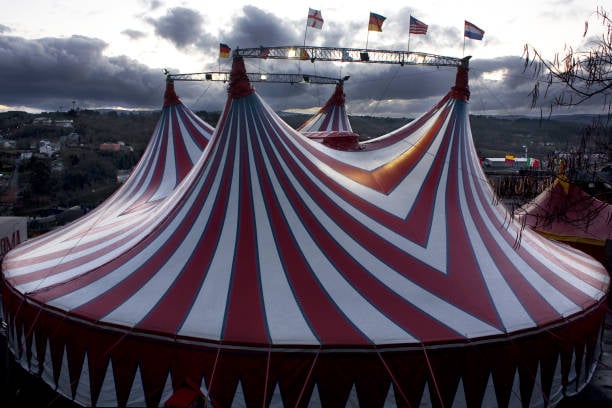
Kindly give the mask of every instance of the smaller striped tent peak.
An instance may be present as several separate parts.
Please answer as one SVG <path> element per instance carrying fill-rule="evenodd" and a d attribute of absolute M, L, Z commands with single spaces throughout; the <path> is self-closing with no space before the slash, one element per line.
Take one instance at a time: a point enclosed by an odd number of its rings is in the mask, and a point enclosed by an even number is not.
<path fill-rule="evenodd" d="M 167 81 L 162 113 L 151 139 L 141 159 L 126 183 L 126 190 L 121 196 L 121 205 L 125 206 L 124 211 L 130 211 L 141 205 L 146 205 L 163 199 L 170 194 L 189 172 L 201 155 L 213 133 L 213 127 L 204 121 L 182 103 L 175 92 L 173 81 Z"/>
<path fill-rule="evenodd" d="M 140 161 L 132 173 L 126 184 L 127 191 L 121 195 L 128 211 L 140 205 L 158 201 L 168 196 L 190 171 L 194 164 L 200 157 L 212 135 L 214 129 L 183 104 L 175 93 L 173 81 L 167 81 L 162 113 L 151 139 Z"/>
<path fill-rule="evenodd" d="M 337 84 L 334 93 L 322 108 L 297 129 L 305 136 L 310 139 L 332 148 L 340 150 L 356 150 L 360 148 L 359 143 L 359 135 L 353 132 L 346 112 L 345 101 L 345 96 L 342 83 Z"/>
<path fill-rule="evenodd" d="M 318 112 L 299 127 L 296 129 L 302 132 L 336 131 L 349 132 L 353 132 L 346 112 L 344 88 L 342 83 L 337 84 L 333 94 Z"/>
<path fill-rule="evenodd" d="M 72 223 L 41 236 L 23 243 L 22 247 L 15 253 L 55 253 L 61 247 L 68 251 L 78 250 L 87 241 L 105 241 L 107 233 L 115 235 L 120 231 L 128 231 L 143 220 L 143 214 L 149 212 L 167 197 L 185 177 L 199 158 L 212 135 L 214 129 L 183 104 L 175 93 L 173 82 L 167 81 L 164 97 L 164 104 L 158 121 L 145 151 L 125 182 L 108 198 L 95 209 Z M 76 242 L 81 243 L 75 247 L 71 246 Z"/>
<path fill-rule="evenodd" d="M 481 406 L 496 401 L 501 406 L 529 406 L 585 385 L 595 365 L 610 278 L 602 265 L 583 253 L 559 245 L 521 227 L 495 199 L 481 168 L 472 140 L 468 116 L 467 72 L 458 71 L 456 86 L 424 116 L 360 151 L 331 150 L 297 132 L 282 120 L 250 86 L 242 58 L 234 58 L 226 105 L 207 147 L 186 178 L 156 210 L 131 229 L 67 253 L 10 252 L 3 262 L 3 301 L 15 354 L 62 394 L 83 404 L 122 406 L 137 400 L 152 406 L 163 405 L 166 385 L 199 384 L 216 406 L 269 406 L 273 400 L 284 406 L 306 406 L 309 401 L 324 406 L 379 406 L 388 405 Z"/>

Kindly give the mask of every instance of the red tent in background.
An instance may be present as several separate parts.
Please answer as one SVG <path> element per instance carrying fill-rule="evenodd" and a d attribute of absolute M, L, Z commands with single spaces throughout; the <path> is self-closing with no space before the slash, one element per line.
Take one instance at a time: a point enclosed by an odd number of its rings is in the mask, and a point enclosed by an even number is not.
<path fill-rule="evenodd" d="M 211 140 L 189 174 L 161 203 L 135 217 L 117 217 L 118 226 L 89 233 L 59 249 L 42 241 L 25 249 L 17 246 L 3 260 L 5 317 L 12 352 L 25 369 L 43 378 L 55 391 L 80 404 L 89 406 L 162 405 L 202 394 L 216 406 L 396 406 L 546 406 L 579 391 L 590 379 L 599 356 L 609 276 L 603 266 L 587 255 L 567 248 L 522 227 L 494 197 L 478 162 L 469 128 L 467 67 L 459 68 L 455 86 L 434 108 L 413 122 L 354 151 L 333 150 L 305 137 L 282 121 L 251 87 L 241 58 L 235 58 L 225 107 Z"/>
<path fill-rule="evenodd" d="M 563 242 L 588 253 L 606 265 L 605 252 L 606 245 L 611 245 L 612 235 L 612 205 L 598 199 L 585 192 L 577 185 L 569 182 L 563 176 L 559 176 L 550 187 L 545 190 L 533 200 L 515 211 L 520 220 L 534 230 L 548 238 Z"/>

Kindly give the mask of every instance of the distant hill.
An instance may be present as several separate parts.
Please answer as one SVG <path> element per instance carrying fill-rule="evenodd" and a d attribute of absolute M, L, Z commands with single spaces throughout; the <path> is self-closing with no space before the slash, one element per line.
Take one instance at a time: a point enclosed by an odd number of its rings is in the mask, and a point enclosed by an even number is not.
<path fill-rule="evenodd" d="M 32 114 L 24 112 L 0 112 L 0 137 L 15 141 L 12 147 L 0 148 L 0 169 L 9 176 L 20 153 L 37 149 L 39 141 L 43 139 L 56 143 L 68 134 L 78 134 L 78 142 L 63 146 L 59 156 L 54 162 L 40 160 L 24 162 L 20 170 L 21 197 L 16 206 L 4 209 L 10 214 L 13 208 L 23 214 L 31 214 L 59 206 L 68 207 L 78 204 L 85 204 L 92 207 L 106 198 L 117 186 L 115 174 L 120 170 L 126 170 L 135 164 L 149 142 L 162 111 L 144 112 L 140 111 L 128 112 L 82 110 L 78 111 Z M 502 157 L 509 153 L 522 158 L 527 147 L 529 157 L 545 160 L 552 153 L 564 152 L 580 145 L 583 130 L 593 117 L 573 115 L 549 119 L 518 117 L 470 116 L 471 129 L 479 157 Z M 366 116 L 349 116 L 350 121 L 354 132 L 366 139 L 386 134 L 411 122 L 413 118 L 390 118 Z M 100 143 L 121 141 L 133 148 L 133 152 L 110 153 L 99 151 Z M 297 128 L 308 119 L 309 115 L 280 112 L 280 116 L 292 127 Z M 33 119 L 41 117 L 52 118 L 56 120 L 71 119 L 72 127 L 68 128 L 40 124 Z M 221 112 L 198 111 L 197 115 L 214 127 L 217 122 Z M 50 177 L 48 182 L 33 182 L 41 179 L 36 172 Z"/>
<path fill-rule="evenodd" d="M 472 115 L 470 119 L 472 132 L 478 153 L 482 157 L 501 157 L 507 154 L 523 157 L 526 146 L 529 157 L 544 158 L 552 152 L 565 151 L 580 144 L 583 128 L 593 121 L 594 115 L 556 115 L 548 119 L 514 116 L 486 116 Z M 0 112 L 0 135 L 9 138 L 45 138 L 45 129 L 34 130 L 23 125 L 32 122 L 35 117 L 46 116 L 71 118 L 75 120 L 75 130 L 81 134 L 82 140 L 93 144 L 109 141 L 123 141 L 135 147 L 137 152 L 143 151 L 153 130 L 160 111 L 145 112 L 139 111 L 84 111 L 80 112 L 59 112 L 36 115 L 23 112 Z M 350 121 L 354 132 L 367 139 L 388 133 L 410 122 L 413 118 L 391 118 L 367 116 L 350 116 Z M 280 116 L 295 129 L 308 119 L 309 115 L 279 112 Z M 202 112 L 195 112 L 214 127 L 218 119 L 219 112 Z M 51 138 L 58 132 L 49 130 Z"/>
<path fill-rule="evenodd" d="M 470 120 L 472 133 L 479 156 L 484 157 L 501 157 L 510 154 L 521 157 L 525 154 L 525 146 L 530 157 L 545 158 L 551 153 L 557 151 L 566 151 L 572 147 L 579 145 L 582 137 L 581 132 L 585 126 L 593 122 L 593 115 L 577 115 L 553 117 L 549 119 L 544 119 L 515 116 L 487 116 L 471 115 Z M 354 132 L 360 135 L 364 140 L 385 134 L 398 128 L 410 122 L 413 118 L 391 118 L 364 116 L 350 116 L 349 118 Z M 284 114 L 279 115 L 292 126 L 297 127 L 306 121 L 310 116 L 295 114 Z"/>

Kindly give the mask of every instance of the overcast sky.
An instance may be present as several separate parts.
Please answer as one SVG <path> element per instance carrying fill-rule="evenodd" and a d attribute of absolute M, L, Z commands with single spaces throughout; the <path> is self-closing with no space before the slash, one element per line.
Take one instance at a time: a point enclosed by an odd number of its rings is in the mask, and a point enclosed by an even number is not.
<path fill-rule="evenodd" d="M 521 56 L 526 43 L 537 48 L 550 60 L 567 45 L 577 50 L 586 49 L 589 42 L 601 38 L 602 26 L 594 14 L 601 2 L 590 0 L 515 0 L 510 2 L 434 0 L 415 6 L 398 7 L 398 1 L 334 1 L 332 7 L 320 1 L 240 1 L 206 2 L 202 1 L 110 0 L 95 3 L 69 1 L 23 0 L 16 2 L 4 2 L 0 16 L 0 110 L 56 111 L 69 109 L 74 105 L 81 108 L 160 109 L 163 102 L 164 82 L 163 67 L 175 73 L 229 70 L 231 59 L 218 59 L 220 41 L 234 48 L 304 44 L 331 47 L 369 48 L 406 51 L 410 39 L 410 50 L 461 58 L 470 54 L 470 112 L 477 114 L 531 114 L 529 93 L 533 85 L 531 71 L 525 72 Z M 415 116 L 430 108 L 453 85 L 456 69 L 357 63 L 304 62 L 246 59 L 247 71 L 254 72 L 308 73 L 338 77 L 350 75 L 345 87 L 348 114 L 383 116 Z M 319 108 L 333 92 L 333 85 L 258 84 L 254 87 L 275 110 Z M 226 84 L 219 82 L 176 82 L 176 91 L 183 102 L 193 110 L 221 111 L 226 98 Z M 324 20 L 323 29 L 304 29 L 309 7 L 320 10 Z M 482 41 L 465 39 L 463 32 L 465 19 L 486 31 Z M 408 35 L 408 23 L 410 14 L 428 25 L 427 35 Z M 385 16 L 382 32 L 367 32 L 367 24 L 370 11 Z M 589 30 L 584 38 L 585 21 L 589 21 Z"/>

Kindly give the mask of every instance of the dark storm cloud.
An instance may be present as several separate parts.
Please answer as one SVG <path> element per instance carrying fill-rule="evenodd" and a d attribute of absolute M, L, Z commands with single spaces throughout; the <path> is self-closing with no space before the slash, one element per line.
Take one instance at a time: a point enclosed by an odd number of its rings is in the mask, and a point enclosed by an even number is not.
<path fill-rule="evenodd" d="M 121 32 L 123 34 L 127 36 L 131 39 L 133 40 L 137 40 L 146 37 L 146 33 L 142 32 L 142 31 L 130 29 L 126 29 Z"/>
<path fill-rule="evenodd" d="M 151 68 L 125 56 L 109 57 L 103 53 L 107 45 L 103 40 L 84 37 L 29 39 L 0 35 L 0 88 L 3 92 L 0 104 L 54 110 L 75 100 L 82 106 L 91 107 L 121 106 L 127 108 L 159 108 L 163 99 L 164 78 L 158 68 Z M 245 59 L 248 72 L 298 73 L 339 78 L 351 76 L 345 84 L 347 109 L 351 114 L 413 117 L 431 108 L 454 85 L 456 69 L 447 67 L 407 66 L 373 64 Z M 167 39 L 179 47 L 214 56 L 205 70 L 230 70 L 231 59 L 217 60 L 219 41 L 234 47 L 298 45 L 304 41 L 304 21 L 281 19 L 256 7 L 246 5 L 221 34 L 214 37 L 203 30 L 206 16 L 194 10 L 178 8 L 168 10 L 163 17 L 149 20 L 157 35 Z M 470 60 L 470 112 L 480 114 L 513 114 L 530 112 L 531 92 L 536 81 L 532 74 L 524 71 L 523 60 L 518 56 L 482 60 L 476 56 Z M 272 108 L 278 110 L 314 108 L 322 105 L 333 93 L 334 85 L 253 83 L 254 87 Z M 308 30 L 308 44 L 364 48 L 366 32 L 364 22 L 343 22 L 325 21 L 325 30 Z M 222 109 L 227 95 L 227 83 L 193 83 L 177 82 L 175 86 L 182 101 L 194 110 L 218 111 Z M 449 28 L 429 24 L 428 36 L 412 36 L 411 51 L 433 50 L 453 44 L 461 51 L 462 31 L 455 27 Z M 383 33 L 394 39 L 386 49 L 405 49 L 407 37 L 393 34 L 391 23 Z M 144 33 L 126 29 L 123 34 L 135 39 Z M 466 47 L 466 55 L 478 50 L 476 42 Z M 172 72 L 181 72 L 181 67 L 166 67 Z M 542 98 L 539 103 L 546 107 L 547 98 Z M 410 14 L 404 10 L 402 20 Z M 0 26 L 0 30 L 8 31 L 8 27 Z M 354 33 L 364 33 L 362 38 Z"/>
<path fill-rule="evenodd" d="M 109 106 L 142 107 L 159 107 L 163 89 L 164 79 L 159 70 L 153 70 L 125 56 L 107 57 L 102 54 L 107 44 L 99 39 L 77 36 L 67 38 L 46 38 L 31 40 L 8 36 L 0 36 L 0 86 L 3 91 L 1 103 L 5 105 L 21 105 L 46 110 L 53 110 L 74 100 L 89 107 Z"/>
<path fill-rule="evenodd" d="M 237 47 L 247 48 L 256 47 L 260 45 L 273 46 L 278 46 L 289 45 L 299 43 L 300 37 L 304 35 L 297 30 L 295 21 L 286 20 L 264 11 L 256 7 L 248 5 L 243 7 L 242 11 L 242 15 L 236 17 L 231 27 L 231 30 L 223 31 L 220 35 L 221 42 L 225 42 L 233 48 Z"/>
<path fill-rule="evenodd" d="M 7 33 L 11 31 L 11 28 L 7 26 L 0 24 L 0 34 Z"/>
<path fill-rule="evenodd" d="M 201 14 L 195 10 L 181 7 L 168 9 L 166 15 L 156 19 L 152 18 L 145 20 L 154 27 L 156 35 L 171 42 L 179 48 L 183 48 L 197 44 L 205 33 L 202 26 L 204 20 Z"/>

